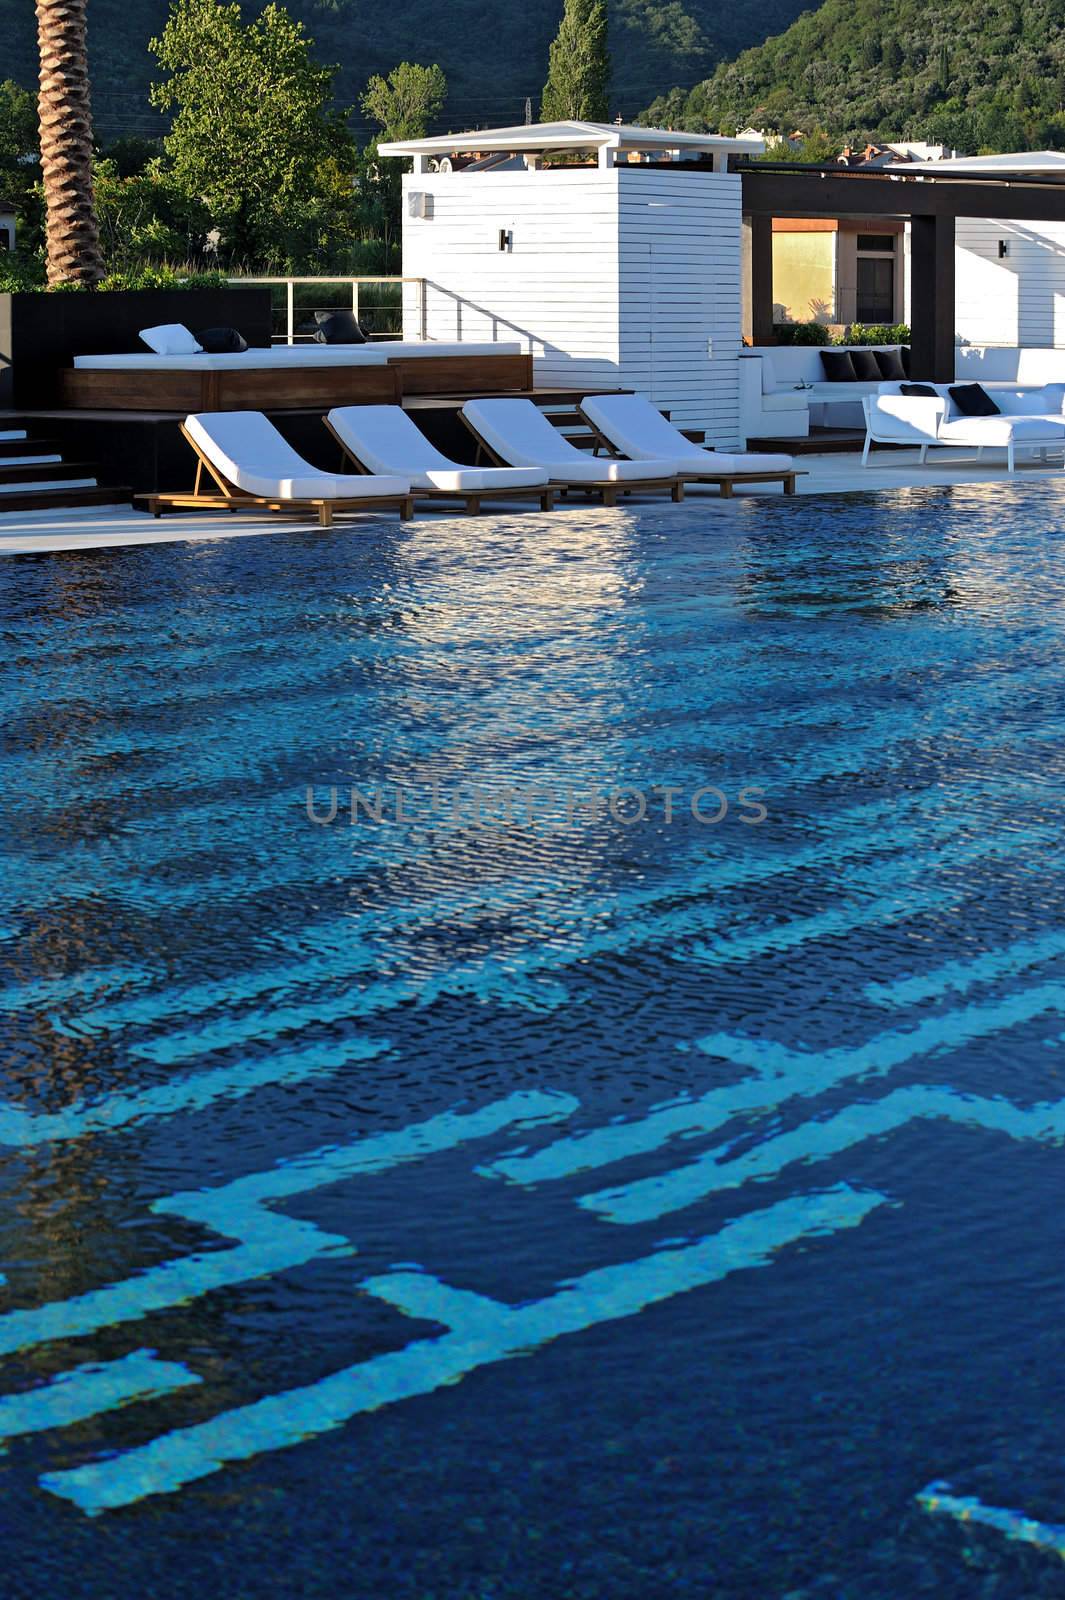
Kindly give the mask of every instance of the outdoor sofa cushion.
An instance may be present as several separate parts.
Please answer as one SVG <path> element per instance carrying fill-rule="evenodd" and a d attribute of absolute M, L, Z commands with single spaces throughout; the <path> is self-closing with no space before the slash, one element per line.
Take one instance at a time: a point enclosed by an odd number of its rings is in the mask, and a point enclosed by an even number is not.
<path fill-rule="evenodd" d="M 1000 415 L 1000 408 L 978 383 L 951 386 L 948 391 L 952 402 L 960 414 L 967 417 L 987 417 Z"/>
<path fill-rule="evenodd" d="M 856 380 L 862 382 L 882 382 L 883 375 L 875 352 L 870 349 L 856 349 L 849 352 Z"/>
<path fill-rule="evenodd" d="M 367 343 L 367 337 L 351 310 L 339 310 L 331 313 L 316 313 L 317 328 L 314 337 L 316 343 L 330 345 L 336 344 L 359 345 Z"/>
<path fill-rule="evenodd" d="M 877 349 L 874 353 L 881 377 L 886 380 L 898 381 L 907 377 L 899 349 Z"/>
<path fill-rule="evenodd" d="M 848 350 L 836 351 L 820 350 L 820 357 L 826 380 L 830 382 L 856 382 L 856 375 L 852 358 L 852 353 Z M 879 377 L 879 368 L 876 375 Z"/>
<path fill-rule="evenodd" d="M 155 353 L 161 355 L 191 355 L 200 352 L 202 347 L 187 328 L 179 324 L 159 325 L 140 331 L 139 338 Z"/>
<path fill-rule="evenodd" d="M 213 327 L 198 331 L 196 336 L 203 351 L 208 354 L 241 353 L 248 349 L 247 342 L 237 329 L 229 327 Z"/>

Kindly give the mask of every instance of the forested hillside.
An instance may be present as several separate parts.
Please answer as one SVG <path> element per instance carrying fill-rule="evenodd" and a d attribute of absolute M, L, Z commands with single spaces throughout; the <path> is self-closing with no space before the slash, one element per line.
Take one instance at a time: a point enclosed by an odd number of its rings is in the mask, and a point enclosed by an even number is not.
<path fill-rule="evenodd" d="M 645 118 L 700 130 L 754 123 L 783 131 L 820 125 L 837 137 L 867 134 L 939 140 L 969 152 L 1065 146 L 1065 0 L 827 0 L 816 10 L 803 15 L 784 32 L 725 65 L 691 91 L 676 90 L 652 104 Z"/>
<path fill-rule="evenodd" d="M 546 74 L 548 46 L 560 23 L 562 0 L 452 0 L 445 6 L 434 0 L 289 0 L 288 9 L 308 27 L 320 61 L 339 63 L 338 97 L 354 106 L 369 77 L 407 59 L 442 65 L 451 88 L 442 123 L 453 128 L 522 121 L 525 96 L 531 96 L 535 114 Z M 690 86 L 705 76 L 717 62 L 786 25 L 798 14 L 802 0 L 741 0 L 726 9 L 709 0 L 614 0 L 611 7 L 612 111 L 631 119 L 648 101 L 675 85 Z M 160 120 L 146 102 L 152 66 L 146 42 L 161 31 L 168 10 L 167 0 L 89 0 L 88 13 L 95 116 L 102 138 L 160 130 Z M 33 87 L 36 73 L 36 41 L 33 0 L 0 0 L 0 75 Z M 253 0 L 242 8 L 250 17 L 266 3 Z"/>

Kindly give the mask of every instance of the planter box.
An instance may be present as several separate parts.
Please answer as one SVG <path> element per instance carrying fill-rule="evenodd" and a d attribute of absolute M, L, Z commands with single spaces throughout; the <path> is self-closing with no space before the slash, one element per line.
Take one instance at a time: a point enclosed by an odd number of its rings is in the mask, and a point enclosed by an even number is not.
<path fill-rule="evenodd" d="M 271 292 L 267 285 L 217 289 L 132 291 L 128 292 L 28 292 L 0 295 L 0 408 L 38 408 L 59 405 L 59 373 L 71 367 L 75 355 L 131 353 L 145 348 L 138 339 L 139 329 L 165 323 L 183 323 L 193 331 L 212 326 L 236 326 L 251 346 L 266 347 L 271 344 Z"/>

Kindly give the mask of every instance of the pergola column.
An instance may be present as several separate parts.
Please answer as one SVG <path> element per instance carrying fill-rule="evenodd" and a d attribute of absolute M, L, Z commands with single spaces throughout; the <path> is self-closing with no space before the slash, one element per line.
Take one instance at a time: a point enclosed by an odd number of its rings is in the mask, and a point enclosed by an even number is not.
<path fill-rule="evenodd" d="M 955 217 L 948 214 L 913 214 L 912 219 L 910 277 L 911 301 L 911 368 L 915 378 L 943 382 L 953 381 L 955 373 Z"/>

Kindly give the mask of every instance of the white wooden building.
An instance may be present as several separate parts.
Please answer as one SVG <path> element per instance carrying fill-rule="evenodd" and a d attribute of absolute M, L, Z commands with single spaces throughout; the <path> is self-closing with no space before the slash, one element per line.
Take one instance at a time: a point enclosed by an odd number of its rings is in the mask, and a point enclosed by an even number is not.
<path fill-rule="evenodd" d="M 381 145 L 381 154 L 414 157 L 414 171 L 404 179 L 403 275 L 410 280 L 404 299 L 404 337 L 467 341 L 517 341 L 533 354 L 537 386 L 630 387 L 648 395 L 684 425 L 703 427 L 721 448 L 739 442 L 738 361 L 741 339 L 741 179 L 727 170 L 728 155 L 758 153 L 760 141 L 583 123 L 535 125 Z M 590 153 L 595 164 L 543 165 L 546 153 Z"/>

